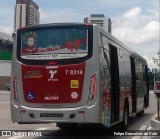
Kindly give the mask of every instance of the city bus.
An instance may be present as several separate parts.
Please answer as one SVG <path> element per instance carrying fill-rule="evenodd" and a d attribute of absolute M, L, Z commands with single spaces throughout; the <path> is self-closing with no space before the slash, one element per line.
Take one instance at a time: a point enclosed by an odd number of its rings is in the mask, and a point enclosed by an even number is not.
<path fill-rule="evenodd" d="M 160 76 L 154 76 L 154 93 L 160 92 Z"/>
<path fill-rule="evenodd" d="M 20 28 L 13 35 L 14 42 L 12 67 L 11 76 L 11 118 L 13 122 L 18 122 L 19 124 L 52 122 L 57 124 L 60 129 L 73 128 L 82 123 L 93 123 L 102 125 L 105 127 L 111 127 L 116 124 L 120 123 L 123 125 L 123 129 L 127 129 L 129 118 L 136 115 L 143 115 L 145 110 L 149 105 L 149 95 L 148 68 L 146 60 L 123 44 L 123 43 L 99 26 L 95 24 L 73 23 L 53 23 L 51 24 L 46 24 L 30 26 Z"/>

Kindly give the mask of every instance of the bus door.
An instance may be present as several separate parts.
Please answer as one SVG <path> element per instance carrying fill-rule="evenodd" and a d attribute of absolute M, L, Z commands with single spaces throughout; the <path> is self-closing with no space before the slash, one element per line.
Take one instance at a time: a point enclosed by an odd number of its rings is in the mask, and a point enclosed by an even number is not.
<path fill-rule="evenodd" d="M 119 103 L 120 99 L 119 101 L 120 98 L 119 91 L 120 93 L 119 88 L 119 73 L 118 58 L 117 48 L 110 44 L 109 47 L 110 45 L 110 62 L 111 66 L 110 64 L 111 72 L 111 123 L 116 123 L 114 122 L 119 121 L 119 105 L 120 107 Z"/>
<path fill-rule="evenodd" d="M 110 49 L 108 43 L 108 38 L 102 34 L 101 35 L 101 65 L 100 63 L 101 69 L 101 85 L 103 93 L 102 100 L 102 115 L 101 119 L 102 123 L 103 124 L 107 127 L 110 127 L 111 125 L 111 94 L 110 96 L 111 92 L 111 78 L 110 61 Z"/>
<path fill-rule="evenodd" d="M 130 58 L 131 63 L 131 67 L 132 81 L 132 113 L 134 113 L 138 110 L 135 108 L 137 108 L 136 104 L 137 106 L 137 99 L 136 86 L 136 79 L 135 66 L 135 62 L 133 57 Z"/>
<path fill-rule="evenodd" d="M 145 100 L 146 98 L 145 103 L 145 107 L 146 109 L 149 105 L 149 78 L 148 69 L 147 65 L 145 65 L 145 69 L 146 83 L 146 87 L 147 89 L 146 96 Z"/>

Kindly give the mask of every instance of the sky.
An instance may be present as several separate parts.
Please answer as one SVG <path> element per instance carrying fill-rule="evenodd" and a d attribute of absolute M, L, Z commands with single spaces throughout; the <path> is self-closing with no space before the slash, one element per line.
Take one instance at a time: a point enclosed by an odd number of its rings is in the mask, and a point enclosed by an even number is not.
<path fill-rule="evenodd" d="M 91 13 L 92 14 L 103 14 L 107 17 L 112 19 L 112 35 L 117 38 L 129 47 L 147 60 L 150 69 L 159 67 L 155 64 L 154 64 L 152 59 L 153 57 L 158 58 L 157 53 L 160 48 L 160 0 L 32 0 L 39 5 L 40 15 L 40 23 L 45 23 L 68 22 L 83 22 L 85 17 L 89 17 Z M 14 7 L 17 0 L 4 0 L 0 5 L 0 32 L 5 32 L 10 34 L 13 32 L 14 18 Z"/>

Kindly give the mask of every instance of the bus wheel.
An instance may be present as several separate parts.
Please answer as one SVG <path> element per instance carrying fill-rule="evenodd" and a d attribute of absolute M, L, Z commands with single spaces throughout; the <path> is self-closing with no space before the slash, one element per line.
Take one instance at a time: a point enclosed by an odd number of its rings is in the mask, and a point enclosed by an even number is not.
<path fill-rule="evenodd" d="M 61 129 L 76 129 L 78 125 L 78 123 L 58 123 L 55 125 Z"/>
<path fill-rule="evenodd" d="M 122 124 L 123 130 L 127 130 L 129 118 L 129 113 L 127 105 L 125 105 L 123 117 L 123 121 Z"/>

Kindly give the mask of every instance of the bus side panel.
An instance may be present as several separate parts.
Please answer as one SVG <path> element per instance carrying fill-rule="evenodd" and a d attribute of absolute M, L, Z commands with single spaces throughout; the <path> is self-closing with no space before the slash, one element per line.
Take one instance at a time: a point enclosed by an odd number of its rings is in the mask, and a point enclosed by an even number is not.
<path fill-rule="evenodd" d="M 11 115 L 12 121 L 17 122 L 21 122 L 20 104 L 20 99 L 22 96 L 23 89 L 22 86 L 21 74 L 18 73 L 21 73 L 21 67 L 19 63 L 15 61 L 13 61 L 12 64 L 11 80 L 11 91 L 10 95 L 11 111 Z M 15 67 L 17 68 L 14 68 Z"/>
<path fill-rule="evenodd" d="M 86 90 L 83 90 L 83 98 L 84 98 L 88 99 L 84 102 L 86 102 L 85 121 L 87 123 L 99 123 L 101 122 L 100 111 L 101 111 L 100 106 L 100 99 L 101 95 L 100 88 L 100 69 L 99 56 L 100 50 L 99 46 L 98 33 L 98 28 L 97 26 L 93 26 L 93 55 L 91 59 L 87 61 L 86 62 L 85 78 L 84 83 L 84 89 Z M 90 91 L 91 79 L 92 81 L 94 76 L 95 77 L 94 79 L 96 84 L 95 89 L 97 91 L 95 91 L 93 99 L 91 101 Z"/>
<path fill-rule="evenodd" d="M 129 113 L 129 115 L 132 115 L 132 79 L 131 68 L 131 64 L 130 59 L 131 53 L 125 50 L 125 68 L 126 66 L 125 75 L 126 73 L 125 80 L 125 92 L 128 103 Z"/>
<path fill-rule="evenodd" d="M 21 67 L 19 62 L 17 62 L 16 53 L 17 55 L 16 47 L 17 49 L 16 42 L 17 44 L 16 40 L 14 40 L 13 53 L 12 61 L 11 74 L 11 90 L 10 97 L 11 113 L 11 120 L 14 122 L 21 122 L 20 104 L 20 99 L 22 90 L 23 90 L 22 86 L 21 73 L 20 75 L 21 71 Z"/>

